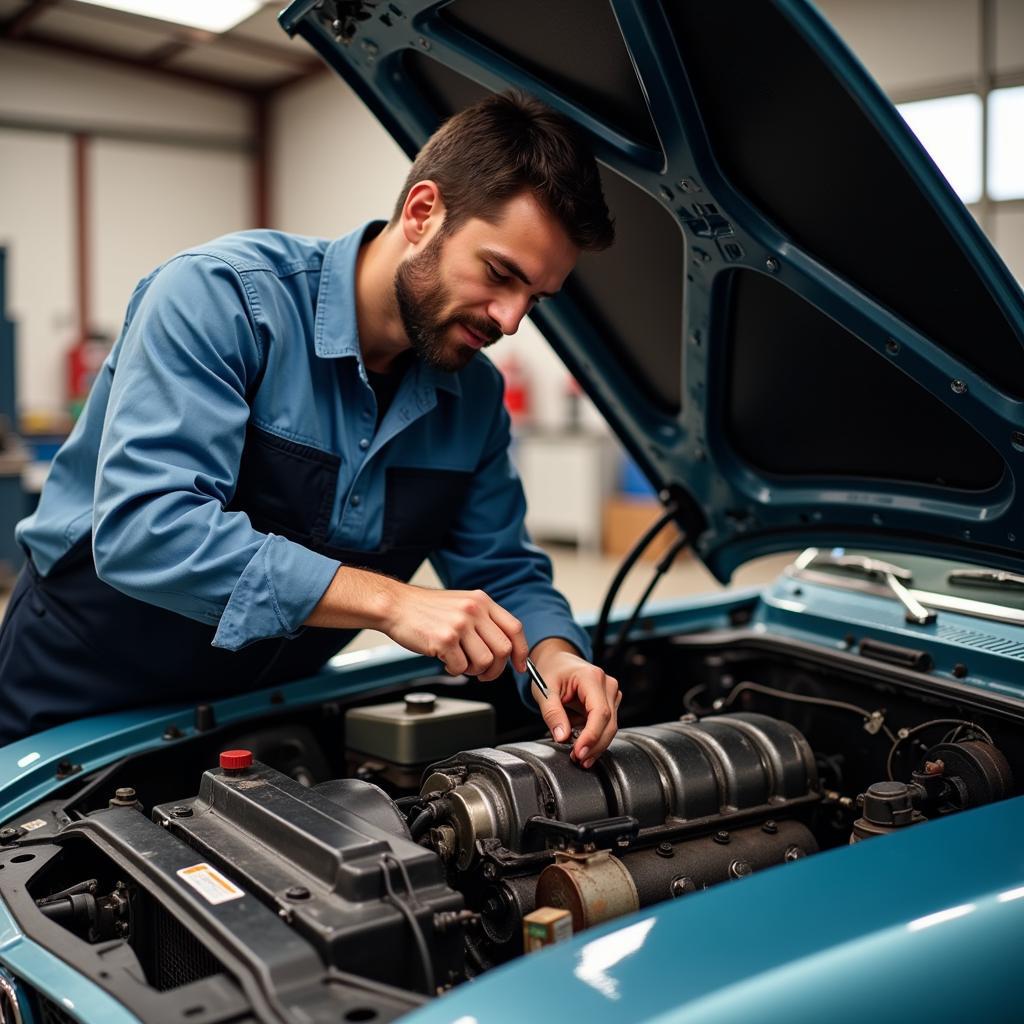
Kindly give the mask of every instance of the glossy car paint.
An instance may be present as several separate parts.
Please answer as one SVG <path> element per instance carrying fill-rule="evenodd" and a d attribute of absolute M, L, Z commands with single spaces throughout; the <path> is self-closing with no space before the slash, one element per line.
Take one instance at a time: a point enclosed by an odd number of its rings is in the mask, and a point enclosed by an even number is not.
<path fill-rule="evenodd" d="M 1020 940 L 1024 927 L 1024 797 L 798 861 L 613 922 L 502 968 L 407 1017 L 409 1024 L 498 1024 L 515 1021 L 573 1019 L 605 1024 L 627 1020 L 679 1024 L 694 1022 L 812 1022 L 876 1018 L 882 1020 L 1012 1019 L 1024 959 Z"/>

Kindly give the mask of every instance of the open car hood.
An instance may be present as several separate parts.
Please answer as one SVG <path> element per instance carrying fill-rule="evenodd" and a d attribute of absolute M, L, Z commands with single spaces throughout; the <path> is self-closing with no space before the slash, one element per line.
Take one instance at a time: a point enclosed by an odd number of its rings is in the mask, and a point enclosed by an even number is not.
<path fill-rule="evenodd" d="M 1024 368 L 1024 293 L 892 105 L 813 7 L 802 0 L 717 0 L 713 3 L 571 0 L 451 0 L 296 0 L 280 16 L 285 30 L 304 37 L 354 90 L 411 157 L 445 117 L 489 92 L 518 86 L 577 121 L 595 148 L 617 230 L 617 244 L 605 254 L 584 255 L 562 292 L 532 317 L 663 497 L 677 503 L 679 523 L 710 570 L 724 582 L 739 563 L 773 551 L 840 544 L 932 554 L 1021 571 L 1024 560 Z"/>

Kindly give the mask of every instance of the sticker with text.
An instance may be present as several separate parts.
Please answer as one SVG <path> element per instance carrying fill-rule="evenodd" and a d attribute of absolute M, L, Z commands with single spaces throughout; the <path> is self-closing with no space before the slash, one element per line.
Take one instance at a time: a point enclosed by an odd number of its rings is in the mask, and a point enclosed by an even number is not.
<path fill-rule="evenodd" d="M 243 897 L 245 893 L 209 864 L 201 863 L 176 871 L 179 877 L 194 889 L 211 904 L 218 904 Z"/>
<path fill-rule="evenodd" d="M 30 832 L 46 826 L 47 822 L 42 819 L 34 819 L 34 820 L 22 823 L 19 827 L 28 832 Z"/>

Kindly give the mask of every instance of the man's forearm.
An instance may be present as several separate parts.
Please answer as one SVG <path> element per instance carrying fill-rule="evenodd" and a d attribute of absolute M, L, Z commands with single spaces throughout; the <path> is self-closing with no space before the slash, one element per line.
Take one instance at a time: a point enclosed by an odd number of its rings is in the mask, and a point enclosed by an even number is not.
<path fill-rule="evenodd" d="M 530 654 L 533 661 L 542 669 L 543 662 L 553 655 L 560 653 L 568 653 L 579 656 L 581 652 L 570 642 L 560 637 L 548 637 L 537 642 L 531 649 Z"/>
<path fill-rule="evenodd" d="M 342 566 L 338 570 L 320 600 L 310 613 L 304 625 L 337 629 L 382 629 L 392 616 L 397 600 L 398 589 L 404 585 L 389 577 L 357 568 Z"/>

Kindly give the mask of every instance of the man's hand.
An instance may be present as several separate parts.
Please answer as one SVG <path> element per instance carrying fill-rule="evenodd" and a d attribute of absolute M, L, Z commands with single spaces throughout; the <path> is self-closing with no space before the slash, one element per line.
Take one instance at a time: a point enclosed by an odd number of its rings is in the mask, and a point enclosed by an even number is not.
<path fill-rule="evenodd" d="M 571 756 L 585 768 L 590 768 L 611 742 L 618 728 L 617 709 L 622 697 L 616 680 L 582 658 L 571 644 L 558 638 L 548 638 L 537 644 L 532 652 L 533 659 L 550 693 L 546 699 L 533 684 L 532 693 L 555 740 L 562 743 L 569 738 L 572 726 L 583 726 L 573 747 Z"/>
<path fill-rule="evenodd" d="M 468 674 L 489 682 L 501 675 L 510 659 L 517 670 L 525 673 L 528 650 L 521 622 L 481 591 L 449 591 L 428 589 L 400 582 L 385 576 L 350 567 L 341 567 L 306 621 L 306 625 L 333 628 L 372 628 L 383 632 L 408 650 L 440 659 L 450 675 Z"/>
<path fill-rule="evenodd" d="M 481 591 L 455 591 L 433 590 L 403 584 L 394 613 L 384 624 L 383 631 L 404 648 L 439 658 L 450 675 L 466 674 L 487 682 L 501 675 L 510 659 L 517 670 L 525 671 L 528 650 L 521 622 Z"/>

